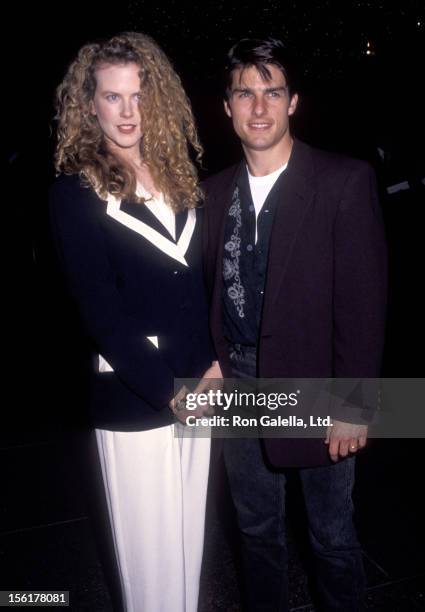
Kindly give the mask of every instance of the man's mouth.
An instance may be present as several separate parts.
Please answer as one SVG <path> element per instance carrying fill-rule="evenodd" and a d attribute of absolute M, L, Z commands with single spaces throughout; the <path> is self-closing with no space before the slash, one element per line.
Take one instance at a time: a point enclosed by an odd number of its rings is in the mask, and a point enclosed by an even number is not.
<path fill-rule="evenodd" d="M 260 130 L 264 130 L 269 128 L 270 126 L 271 128 L 271 123 L 263 122 L 252 122 L 248 124 L 251 129 Z"/>

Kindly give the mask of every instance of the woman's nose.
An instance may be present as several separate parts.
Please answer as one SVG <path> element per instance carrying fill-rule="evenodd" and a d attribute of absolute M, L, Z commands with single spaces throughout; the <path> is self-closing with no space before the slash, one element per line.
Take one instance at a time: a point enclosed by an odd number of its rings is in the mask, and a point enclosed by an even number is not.
<path fill-rule="evenodd" d="M 121 110 L 121 115 L 124 117 L 130 117 L 133 115 L 134 111 L 133 104 L 132 100 L 123 100 L 123 102 Z"/>

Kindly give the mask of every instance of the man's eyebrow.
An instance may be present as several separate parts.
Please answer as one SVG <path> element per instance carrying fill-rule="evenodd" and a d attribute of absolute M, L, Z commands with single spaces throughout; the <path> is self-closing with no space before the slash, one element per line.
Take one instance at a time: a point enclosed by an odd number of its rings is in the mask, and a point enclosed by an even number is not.
<path fill-rule="evenodd" d="M 287 87 L 283 85 L 274 87 L 266 88 L 265 91 L 267 93 L 278 91 L 286 91 Z"/>
<path fill-rule="evenodd" d="M 285 91 L 287 90 L 287 86 L 282 85 L 280 86 L 266 88 L 263 90 L 266 94 L 267 93 L 278 91 Z M 255 91 L 254 89 L 247 87 L 237 87 L 233 89 L 232 88 L 232 93 L 238 93 L 251 92 Z"/>

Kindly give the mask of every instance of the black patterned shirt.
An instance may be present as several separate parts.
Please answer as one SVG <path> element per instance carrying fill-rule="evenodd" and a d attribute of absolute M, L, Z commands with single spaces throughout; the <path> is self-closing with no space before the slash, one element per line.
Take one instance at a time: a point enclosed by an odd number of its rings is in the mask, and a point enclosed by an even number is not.
<path fill-rule="evenodd" d="M 230 343 L 256 347 L 259 332 L 265 286 L 269 246 L 275 208 L 278 204 L 278 192 L 283 173 L 279 177 L 268 195 L 258 216 L 257 223 L 258 240 L 255 244 L 255 232 L 256 224 L 255 211 L 250 190 L 246 166 L 242 164 L 234 187 L 231 205 L 228 212 L 225 230 L 223 261 L 223 312 L 224 334 Z"/>

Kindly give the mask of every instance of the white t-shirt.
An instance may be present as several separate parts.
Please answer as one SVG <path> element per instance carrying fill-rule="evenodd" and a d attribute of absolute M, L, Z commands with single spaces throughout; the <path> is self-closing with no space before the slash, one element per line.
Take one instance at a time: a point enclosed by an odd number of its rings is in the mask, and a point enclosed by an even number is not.
<path fill-rule="evenodd" d="M 257 231 L 257 222 L 258 216 L 268 195 L 279 176 L 287 168 L 287 163 L 273 172 L 267 175 L 257 177 L 250 174 L 248 167 L 247 168 L 250 189 L 255 211 L 256 220 L 255 237 L 255 244 L 257 241 L 258 236 Z"/>

